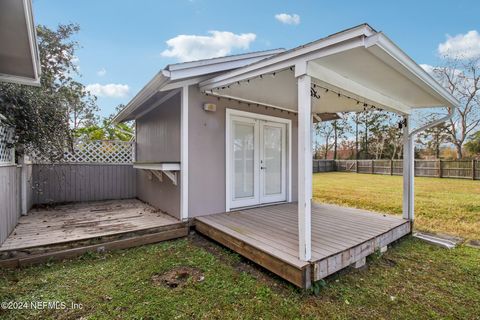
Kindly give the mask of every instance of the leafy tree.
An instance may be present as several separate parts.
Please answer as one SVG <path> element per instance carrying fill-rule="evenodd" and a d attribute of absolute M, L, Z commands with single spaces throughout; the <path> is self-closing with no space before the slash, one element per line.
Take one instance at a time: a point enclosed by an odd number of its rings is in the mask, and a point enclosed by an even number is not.
<path fill-rule="evenodd" d="M 49 156 L 53 159 L 62 155 L 65 147 L 71 144 L 74 131 L 83 125 L 95 123 L 95 113 L 98 109 L 94 97 L 87 92 L 82 84 L 74 80 L 74 76 L 78 75 L 78 68 L 76 64 L 75 51 L 78 47 L 78 43 L 71 38 L 79 31 L 79 27 L 76 23 L 67 25 L 59 25 L 56 30 L 52 30 L 45 26 L 38 25 L 37 30 L 42 71 L 39 87 L 2 83 L 0 87 L 0 111 L 6 118 L 6 122 L 15 128 L 16 144 L 18 154 L 26 152 L 38 152 Z"/>
<path fill-rule="evenodd" d="M 346 113 L 342 114 L 342 118 L 341 119 L 335 120 L 332 122 L 333 132 L 334 137 L 333 138 L 333 159 L 337 160 L 337 152 L 339 143 L 339 139 L 342 139 L 346 137 L 351 131 L 351 127 L 346 117 Z"/>
<path fill-rule="evenodd" d="M 471 153 L 474 155 L 479 156 L 480 156 L 480 131 L 478 131 L 472 135 L 469 139 L 469 140 L 465 145 L 466 149 Z"/>
<path fill-rule="evenodd" d="M 451 136 L 449 133 L 448 125 L 445 122 L 434 127 L 429 128 L 418 134 L 417 143 L 426 147 L 427 151 L 434 155 L 436 159 L 439 159 L 440 157 L 441 146 L 451 140 Z M 431 117 L 429 117 L 429 121 L 432 121 Z"/>

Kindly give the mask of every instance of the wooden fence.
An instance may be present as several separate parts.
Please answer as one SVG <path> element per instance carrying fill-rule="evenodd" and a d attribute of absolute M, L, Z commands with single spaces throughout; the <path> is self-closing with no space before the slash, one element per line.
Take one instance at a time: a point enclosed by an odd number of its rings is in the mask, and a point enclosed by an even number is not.
<path fill-rule="evenodd" d="M 20 184 L 21 168 L 14 164 L 9 165 L 5 164 L 0 166 L 0 246 L 15 227 L 21 214 L 21 208 L 20 193 L 21 195 Z"/>
<path fill-rule="evenodd" d="M 124 199 L 136 197 L 136 172 L 132 165 L 124 164 L 100 164 L 92 163 L 88 164 L 66 163 L 59 164 L 34 164 L 32 178 L 33 200 L 34 204 L 44 204 L 68 202 L 93 201 L 101 200 Z"/>
<path fill-rule="evenodd" d="M 476 180 L 480 179 L 480 161 L 476 160 L 415 160 L 415 176 L 446 178 L 456 178 Z M 315 159 L 313 162 L 313 172 L 345 171 L 349 172 L 390 175 L 402 175 L 403 169 L 403 160 L 319 160 Z"/>

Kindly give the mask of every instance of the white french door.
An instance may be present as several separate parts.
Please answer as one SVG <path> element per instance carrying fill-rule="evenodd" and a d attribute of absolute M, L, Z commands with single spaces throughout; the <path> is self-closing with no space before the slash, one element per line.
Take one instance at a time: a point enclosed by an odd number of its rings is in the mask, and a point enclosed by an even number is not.
<path fill-rule="evenodd" d="M 273 121 L 269 116 L 268 120 L 254 117 L 257 115 L 246 116 L 242 115 L 227 115 L 227 182 L 227 209 L 277 202 L 287 201 L 287 123 Z"/>

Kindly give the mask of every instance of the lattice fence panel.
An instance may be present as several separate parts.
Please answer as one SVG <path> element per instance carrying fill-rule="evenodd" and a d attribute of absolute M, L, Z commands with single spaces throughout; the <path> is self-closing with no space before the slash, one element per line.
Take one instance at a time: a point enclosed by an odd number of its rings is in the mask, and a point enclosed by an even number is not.
<path fill-rule="evenodd" d="M 10 127 L 3 125 L 0 121 L 0 163 L 13 163 L 14 161 L 14 151 L 13 147 L 14 129 Z"/>
<path fill-rule="evenodd" d="M 134 155 L 134 142 L 114 141 L 90 141 L 86 142 L 82 141 L 77 141 L 74 145 L 73 150 L 68 150 L 64 152 L 63 158 L 57 161 L 60 163 L 95 163 L 118 164 L 129 164 L 133 163 Z M 50 159 L 46 156 L 42 155 L 33 155 L 32 160 L 36 163 L 49 163 Z"/>

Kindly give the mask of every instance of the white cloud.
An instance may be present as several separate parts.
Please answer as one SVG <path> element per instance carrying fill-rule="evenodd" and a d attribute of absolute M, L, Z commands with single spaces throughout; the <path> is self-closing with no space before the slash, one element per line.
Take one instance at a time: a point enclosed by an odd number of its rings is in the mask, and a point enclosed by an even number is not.
<path fill-rule="evenodd" d="M 233 49 L 248 49 L 251 42 L 252 42 L 256 39 L 256 35 L 252 33 L 235 34 L 227 31 L 209 31 L 209 36 L 187 35 L 179 35 L 167 41 L 168 49 L 164 50 L 160 55 L 167 57 L 174 57 L 182 61 L 189 61 L 224 56 L 230 54 Z"/>
<path fill-rule="evenodd" d="M 298 25 L 300 22 L 300 16 L 297 14 L 291 14 L 281 13 L 275 15 L 275 19 L 276 19 L 282 23 L 287 24 L 294 25 Z"/>
<path fill-rule="evenodd" d="M 453 36 L 447 35 L 447 40 L 444 42 L 439 44 L 438 49 L 438 53 L 443 56 L 449 56 L 462 58 L 466 59 L 475 57 L 480 56 L 480 34 L 476 30 L 472 30 L 464 34 L 460 34 Z"/>
<path fill-rule="evenodd" d="M 101 77 L 105 76 L 107 72 L 105 68 L 102 67 L 101 69 L 97 71 L 97 75 Z"/>
<path fill-rule="evenodd" d="M 433 74 L 435 67 L 431 65 L 427 64 L 420 64 L 420 68 L 421 66 L 427 73 L 432 74 Z"/>
<path fill-rule="evenodd" d="M 104 97 L 121 98 L 126 97 L 129 92 L 129 86 L 125 84 L 108 84 L 102 85 L 98 83 L 93 83 L 95 84 L 90 84 L 86 86 L 86 90 L 92 94 L 99 97 Z"/>

